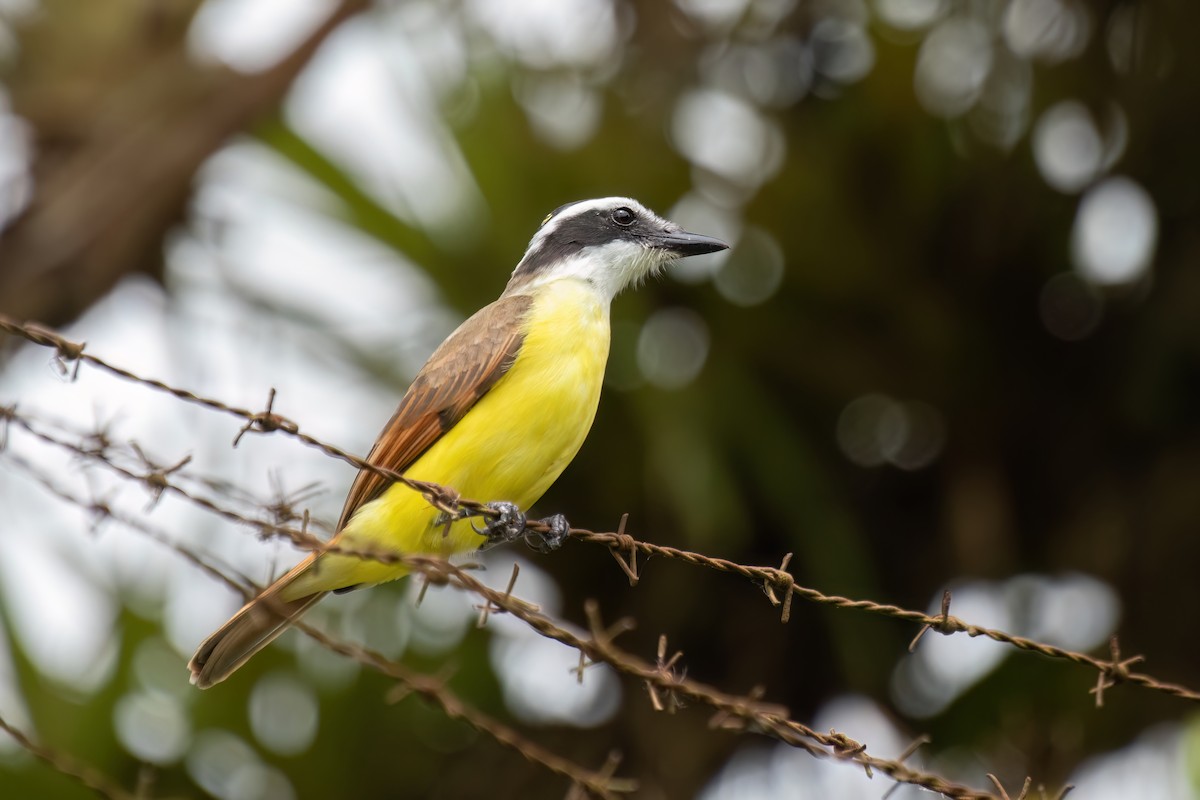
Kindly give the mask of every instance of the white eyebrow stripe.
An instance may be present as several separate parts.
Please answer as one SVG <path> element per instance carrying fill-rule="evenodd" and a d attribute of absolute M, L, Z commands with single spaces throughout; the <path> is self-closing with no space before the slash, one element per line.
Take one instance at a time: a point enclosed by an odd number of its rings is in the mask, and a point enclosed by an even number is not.
<path fill-rule="evenodd" d="M 620 205 L 628 206 L 640 215 L 652 213 L 636 200 L 626 197 L 615 196 L 582 201 L 569 206 L 542 226 L 534 235 L 530 241 L 528 249 L 532 249 L 535 245 L 561 227 L 564 221 L 601 208 Z"/>

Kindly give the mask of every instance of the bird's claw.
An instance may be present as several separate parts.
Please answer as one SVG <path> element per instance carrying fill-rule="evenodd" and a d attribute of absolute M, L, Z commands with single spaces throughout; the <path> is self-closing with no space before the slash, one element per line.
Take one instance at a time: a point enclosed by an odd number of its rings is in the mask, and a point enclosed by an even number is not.
<path fill-rule="evenodd" d="M 503 501 L 486 503 L 487 507 L 497 512 L 498 516 L 487 520 L 482 528 L 475 526 L 472 521 L 472 528 L 486 539 L 484 546 L 486 548 L 516 540 L 525 532 L 526 518 L 524 514 L 516 504 Z"/>
<path fill-rule="evenodd" d="M 539 521 L 544 525 L 548 527 L 549 531 L 525 531 L 525 541 L 528 547 L 542 553 L 548 553 L 558 549 L 569 538 L 570 526 L 563 514 L 556 514 Z"/>
<path fill-rule="evenodd" d="M 568 520 L 560 513 L 539 521 L 541 525 L 548 527 L 546 531 L 528 530 L 526 516 L 517 505 L 504 501 L 488 502 L 486 507 L 498 513 L 496 517 L 488 519 L 481 528 L 471 521 L 472 528 L 486 539 L 482 549 L 487 549 L 499 544 L 505 544 L 523 537 L 527 546 L 541 553 L 548 553 L 558 549 L 569 536 L 570 528 Z"/>

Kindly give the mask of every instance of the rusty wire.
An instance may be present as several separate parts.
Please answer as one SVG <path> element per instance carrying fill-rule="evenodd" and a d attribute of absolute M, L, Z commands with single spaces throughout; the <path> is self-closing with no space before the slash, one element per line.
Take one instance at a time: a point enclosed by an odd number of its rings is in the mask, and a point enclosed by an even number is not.
<path fill-rule="evenodd" d="M 92 767 L 82 763 L 72 756 L 36 741 L 22 730 L 0 716 L 0 729 L 7 733 L 22 748 L 61 774 L 67 776 L 98 795 L 109 800 L 140 800 L 139 795 L 128 791 L 111 778 Z"/>
<path fill-rule="evenodd" d="M 360 469 L 369 471 L 389 481 L 402 484 L 418 492 L 433 506 L 453 518 L 465 516 L 493 517 L 498 513 L 481 502 L 462 498 L 453 490 L 435 483 L 411 479 L 399 472 L 376 465 L 339 447 L 322 441 L 302 431 L 298 424 L 272 411 L 277 392 L 271 388 L 264 411 L 256 412 L 170 385 L 158 379 L 146 378 L 85 351 L 86 342 L 73 342 L 47 327 L 36 323 L 22 323 L 0 313 L 0 330 L 21 337 L 32 343 L 54 349 L 62 373 L 75 379 L 80 364 L 87 363 L 122 379 L 137 383 L 189 403 L 241 419 L 244 423 L 233 440 L 235 448 L 247 432 L 267 433 L 280 432 L 324 453 Z"/>
<path fill-rule="evenodd" d="M 1111 660 L 1107 660 L 995 629 L 969 623 L 949 613 L 951 592 L 944 592 L 941 614 L 933 615 L 892 605 L 831 595 L 797 584 L 793 576 L 785 570 L 792 555 L 787 553 L 780 568 L 750 566 L 689 551 L 638 540 L 623 532 L 625 519 L 616 533 L 598 533 L 582 529 L 571 529 L 571 536 L 582 541 L 608 546 L 633 585 L 640 579 L 636 559 L 637 554 L 664 557 L 744 577 L 760 586 L 773 604 L 782 607 L 781 620 L 786 623 L 790 616 L 790 600 L 794 596 L 822 605 L 859 610 L 916 623 L 922 626 L 909 648 L 915 648 L 925 633 L 933 631 L 947 635 L 963 633 L 971 637 L 983 637 L 1024 650 L 1094 668 L 1099 672 L 1097 684 L 1089 691 L 1096 696 L 1096 706 L 1103 706 L 1103 692 L 1119 683 L 1131 683 L 1194 702 L 1200 700 L 1200 692 L 1177 684 L 1161 681 L 1147 674 L 1131 671 L 1131 666 L 1144 660 L 1141 655 L 1122 659 L 1116 636 L 1110 639 Z"/>
<path fill-rule="evenodd" d="M 1106 690 L 1120 683 L 1130 683 L 1194 702 L 1200 701 L 1200 692 L 1130 669 L 1144 659 L 1141 655 L 1122 659 L 1117 638 L 1110 640 L 1111 659 L 1107 660 L 995 629 L 973 624 L 949 614 L 949 594 L 943 598 L 942 614 L 933 615 L 892 605 L 831 595 L 795 583 L 787 568 L 792 554 L 785 555 L 779 568 L 752 566 L 671 547 L 636 540 L 624 533 L 624 517 L 616 532 L 602 533 L 573 528 L 569 535 L 580 540 L 607 546 L 633 586 L 638 582 L 637 553 L 670 558 L 741 576 L 761 585 L 771 603 L 781 606 L 781 620 L 788 621 L 793 596 L 837 608 L 849 608 L 917 623 L 922 627 L 913 642 L 913 648 L 924 634 L 931 630 L 947 635 L 964 633 L 971 637 L 983 637 L 1030 652 L 1090 667 L 1099 674 L 1091 691 L 1100 707 Z M 431 504 L 451 516 L 492 516 L 496 513 L 483 502 L 460 497 L 452 488 L 410 479 L 397 472 L 371 464 L 356 455 L 302 432 L 296 423 L 272 412 L 275 391 L 271 390 L 265 412 L 254 412 L 149 378 L 145 378 L 85 351 L 86 343 L 76 343 L 37 323 L 22 323 L 0 313 L 0 329 L 36 344 L 54 349 L 65 375 L 68 364 L 88 363 L 125 380 L 135 382 L 187 402 L 237 417 L 245 422 L 234 441 L 234 445 L 247 432 L 282 432 L 328 455 L 407 486 L 422 494 Z M 389 554 L 352 552 L 353 555 L 386 560 Z M 14 410 L 0 408 L 0 421 Z M 529 528 L 537 530 L 540 523 L 530 521 Z"/>
<path fill-rule="evenodd" d="M 761 701 L 761 688 L 745 696 L 731 694 L 683 676 L 676 668 L 681 653 L 665 659 L 665 639 L 656 663 L 652 665 L 616 647 L 614 638 L 633 626 L 626 620 L 607 627 L 601 623 L 597 604 L 590 600 L 586 608 L 591 636 L 583 636 L 554 621 L 534 605 L 512 594 L 515 577 L 502 592 L 485 585 L 465 568 L 438 557 L 362 551 L 328 546 L 308 534 L 245 516 L 211 501 L 180 493 L 203 509 L 270 535 L 281 535 L 302 547 L 400 563 L 432 584 L 450 585 L 481 597 L 489 614 L 510 613 L 539 634 L 576 649 L 593 663 L 604 663 L 622 673 L 645 683 L 657 709 L 675 708 L 681 698 L 702 703 L 716 712 L 709 726 L 728 732 L 758 732 L 819 757 L 832 757 L 861 765 L 869 776 L 876 770 L 899 782 L 917 785 L 959 800 L 999 800 L 999 795 L 983 792 L 907 766 L 904 758 L 886 759 L 867 753 L 867 746 L 836 730 L 825 734 L 788 717 L 787 709 Z M 295 626 L 327 648 L 400 682 L 388 698 L 394 701 L 416 693 L 438 704 L 449 717 L 460 719 L 594 796 L 606 798 L 634 790 L 634 782 L 613 776 L 617 763 L 612 760 L 599 770 L 589 770 L 538 745 L 510 727 L 472 707 L 447 688 L 447 676 L 420 674 L 371 650 L 334 639 L 302 621 Z M 89 512 L 97 523 L 108 520 L 118 522 L 175 551 L 200 569 L 248 599 L 258 588 L 230 576 L 231 569 L 220 566 L 111 502 L 90 500 L 74 493 L 17 453 L 8 452 L 3 456 L 52 494 Z M 112 464 L 117 474 L 138 482 L 146 479 Z M 105 453 L 91 450 L 89 457 L 105 464 Z M 38 435 L 42 442 L 64 444 L 52 436 Z M 29 420 L 17 418 L 26 431 Z M 124 800 L 129 794 L 114 796 L 115 800 Z"/>
<path fill-rule="evenodd" d="M 332 546 L 307 533 L 307 512 L 301 529 L 248 517 L 170 480 L 188 464 L 188 458 L 163 468 L 133 447 L 144 468 L 139 471 L 114 463 L 109 456 L 110 439 L 102 428 L 91 434 L 91 446 L 68 442 L 39 429 L 14 407 L 0 408 L 0 444 L 12 423 L 44 441 L 105 465 L 123 478 L 144 484 L 154 498 L 170 492 L 230 521 L 253 527 L 263 536 L 283 536 L 303 549 L 331 551 L 403 565 L 424 575 L 427 582 L 450 583 L 483 598 L 488 613 L 511 613 L 540 633 L 581 651 L 580 679 L 588 660 L 606 663 L 624 674 L 644 681 L 656 708 L 667 709 L 680 697 L 707 704 L 715 710 L 714 727 L 763 733 L 819 756 L 831 756 L 860 764 L 867 772 L 880 771 L 901 783 L 913 783 L 954 798 L 992 798 L 1003 796 L 972 789 L 906 766 L 903 757 L 892 761 L 867 754 L 865 746 L 838 732 L 823 734 L 788 718 L 785 710 L 761 702 L 761 689 L 744 696 L 732 695 L 681 676 L 673 668 L 680 654 L 666 660 L 663 640 L 658 661 L 653 665 L 618 649 L 611 641 L 625 626 L 603 629 L 596 606 L 587 608 L 592 634 L 586 638 L 561 627 L 507 590 L 499 593 L 443 559 Z M 1099 673 L 1094 692 L 1100 706 L 1105 690 L 1122 681 L 1196 701 L 1200 693 L 1129 669 L 1142 657 L 1122 658 L 1114 636 L 1109 661 L 964 621 L 949 614 L 950 595 L 945 595 L 941 615 L 931 615 L 890 605 L 830 595 L 797 584 L 787 569 L 791 554 L 777 568 L 752 566 L 637 540 L 625 533 L 625 518 L 614 534 L 572 529 L 572 538 L 608 547 L 632 585 L 639 581 L 637 555 L 663 557 L 738 575 L 759 585 L 787 622 L 793 597 L 835 607 L 857 609 L 921 624 L 913 647 L 927 631 L 985 637 L 1020 649 L 1092 667 Z M 84 351 L 85 347 L 39 325 L 18 323 L 0 314 L 0 329 L 55 350 L 62 373 L 75 375 L 81 362 L 191 403 L 240 418 L 244 423 L 233 445 L 247 432 L 282 432 L 319 451 L 418 491 L 435 507 L 456 517 L 494 514 L 482 502 L 461 498 L 453 489 L 406 478 L 302 432 L 297 424 L 273 412 L 273 389 L 265 411 L 253 412 L 133 373 Z M 446 691 L 443 678 L 417 675 L 371 651 L 329 639 L 306 625 L 304 631 L 329 647 L 401 682 L 406 691 L 421 694 L 439 704 L 449 716 L 456 716 L 554 772 L 569 778 L 575 786 L 603 797 L 629 788 L 612 777 L 615 763 L 593 772 L 544 750 L 495 720 L 483 716 Z M 158 539 L 245 595 L 253 588 L 228 577 L 227 573 L 164 536 Z M 40 481 L 61 498 L 80 504 L 99 520 L 118 518 L 112 507 L 101 501 L 84 501 L 54 487 L 48 478 Z M 263 506 L 286 521 L 294 518 L 284 502 L 282 507 Z M 132 519 L 122 518 L 121 523 L 138 527 Z"/>
<path fill-rule="evenodd" d="M 464 701 L 448 688 L 446 676 L 426 675 L 370 650 L 338 640 L 303 622 L 292 624 L 328 649 L 398 681 L 399 685 L 389 696 L 389 701 L 396 702 L 408 694 L 417 694 L 439 705 L 448 717 L 461 720 L 504 745 L 518 752 L 529 761 L 563 777 L 597 797 L 609 798 L 636 790 L 636 782 L 614 777 L 615 764 L 607 764 L 599 770 L 590 770 L 537 744 L 517 731 Z M 198 553 L 138 516 L 123 511 L 110 502 L 86 498 L 69 490 L 49 474 L 18 454 L 9 452 L 4 457 L 52 495 L 89 513 L 95 525 L 105 521 L 116 522 L 170 549 L 208 575 L 248 600 L 253 598 L 262 587 L 234 577 L 235 570 Z M 37 744 L 0 718 L 0 728 L 9 732 L 22 747 L 112 800 L 129 800 L 134 796 L 92 771 L 74 766 L 71 758 Z M 321 546 L 319 540 L 307 540 L 297 531 L 297 539 L 315 548 Z M 246 525 L 274 527 L 242 516 L 239 520 Z M 202 506 L 227 518 L 228 508 L 221 512 Z M 366 553 L 347 550 L 351 554 L 369 558 Z M 413 568 L 420 569 L 425 564 L 418 562 Z M 61 764 L 72 770 L 60 769 Z"/>

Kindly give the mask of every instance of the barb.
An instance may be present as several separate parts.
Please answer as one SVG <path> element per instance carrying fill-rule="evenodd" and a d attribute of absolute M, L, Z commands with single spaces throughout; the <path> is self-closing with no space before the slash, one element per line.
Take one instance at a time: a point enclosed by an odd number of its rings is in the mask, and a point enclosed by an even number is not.
<path fill-rule="evenodd" d="M 992 782 L 999 794 L 1001 800 L 1013 800 L 1001 782 L 994 774 L 988 773 L 986 777 Z M 1031 797 L 1030 792 L 1032 785 L 1032 779 L 1027 777 L 1024 782 L 1020 791 L 1015 800 L 1030 800 Z M 1054 800 L 1062 800 L 1075 788 L 1071 785 L 1064 785 L 1054 796 Z M 1039 794 L 1042 800 L 1045 800 L 1046 796 L 1045 791 L 1043 787 L 1039 787 Z"/>
<path fill-rule="evenodd" d="M 476 608 L 480 611 L 476 627 L 482 629 L 486 626 L 491 614 L 504 611 L 504 610 L 488 601 Z M 520 570 L 519 564 L 514 562 L 512 572 L 506 589 L 504 593 L 506 598 L 510 598 L 518 578 Z M 582 666 L 579 680 L 582 682 Z"/>

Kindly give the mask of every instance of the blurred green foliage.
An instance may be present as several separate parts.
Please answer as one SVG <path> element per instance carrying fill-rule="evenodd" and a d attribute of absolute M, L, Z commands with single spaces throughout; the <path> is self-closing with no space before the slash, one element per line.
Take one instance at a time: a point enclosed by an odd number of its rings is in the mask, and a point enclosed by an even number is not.
<path fill-rule="evenodd" d="M 701 374 L 681 390 L 640 385 L 608 390 L 585 450 L 541 504 L 583 527 L 611 530 L 625 511 L 635 536 L 747 563 L 774 564 L 789 551 L 797 581 L 831 592 L 926 609 L 952 582 L 1083 572 L 1110 584 L 1123 606 L 1119 631 L 1125 651 L 1149 654 L 1154 675 L 1196 684 L 1197 639 L 1200 482 L 1200 299 L 1196 130 L 1200 81 L 1191 34 L 1200 24 L 1200 6 L 1168 2 L 1061 4 L 1085 15 L 1091 33 L 1078 51 L 1024 58 L 1033 80 L 1017 138 L 1005 147 L 988 143 L 965 113 L 944 119 L 921 107 L 913 81 L 930 30 L 957 15 L 1002 30 L 1009 3 L 948 3 L 929 26 L 902 33 L 877 13 L 884 3 L 730 3 L 732 22 L 711 25 L 686 11 L 704 3 L 619 3 L 628 39 L 604 66 L 537 68 L 475 36 L 468 84 L 444 101 L 452 134 L 487 205 L 486 231 L 458 249 L 399 217 L 272 107 L 250 133 L 328 191 L 341 218 L 425 269 L 447 304 L 464 315 L 495 297 L 542 213 L 572 199 L 627 193 L 664 212 L 695 186 L 741 226 L 766 232 L 785 257 L 779 288 L 753 308 L 732 304 L 709 282 L 660 281 L 616 302 L 613 368 L 635 375 L 639 328 L 653 313 L 682 306 L 699 314 L 710 343 Z M 892 704 L 889 682 L 915 630 L 892 620 L 799 605 L 787 627 L 752 584 L 675 563 L 649 562 L 634 590 L 601 552 L 574 546 L 540 562 L 560 582 L 567 617 L 581 623 L 583 599 L 598 597 L 607 617 L 634 616 L 639 627 L 622 641 L 633 651 L 651 654 L 661 632 L 683 653 L 689 674 L 739 693 L 759 684 L 802 720 L 840 692 L 863 692 L 886 707 L 904 731 L 932 734 L 934 751 L 970 750 L 1014 787 L 1026 773 L 1053 787 L 1090 755 L 1120 747 L 1157 722 L 1190 719 L 1182 702 L 1133 688 L 1117 688 L 1094 710 L 1088 670 L 1015 653 L 942 713 L 911 719 Z M 266 758 L 287 774 L 299 797 L 558 797 L 562 783 L 412 697 L 394 706 L 381 702 L 389 682 L 366 672 L 345 689 L 320 692 L 320 733 L 307 753 Z M 1068 342 L 1047 328 L 1047 288 L 1056 276 L 1077 274 L 1070 244 L 1080 196 L 1047 187 L 1027 131 L 1042 111 L 1067 97 L 1080 99 L 1101 120 L 1114 102 L 1123 110 L 1128 142 L 1111 171 L 1134 178 L 1155 201 L 1159 238 L 1150 271 L 1129 284 L 1076 286 L 1077 296 L 1099 308 L 1096 326 Z M 711 81 L 715 63 L 733 47 L 764 48 L 784 38 L 808 44 L 815 68 L 805 97 L 760 110 L 781 135 L 784 160 L 760 186 L 717 178 L 679 152 L 676 111 L 681 94 Z M 707 729 L 703 708 L 655 715 L 634 685 L 615 719 L 596 730 L 525 727 L 532 737 L 580 763 L 598 765 L 615 748 L 647 797 L 688 797 L 698 792 L 743 739 Z M 155 796 L 199 793 L 180 764 L 145 773 L 112 735 L 114 705 L 136 682 L 131 665 L 140 644 L 158 636 L 157 624 L 125 611 L 115 680 L 83 697 L 44 679 L 9 635 L 19 689 L 42 739 L 132 787 L 149 775 Z M 935 458 L 915 469 L 854 464 L 838 444 L 838 422 L 852 400 L 875 393 L 933 408 L 947 435 Z M 579 148 L 558 150 L 537 136 L 512 87 L 542 73 L 566 75 L 595 89 L 604 109 Z M 187 701 L 194 729 L 220 728 L 253 742 L 245 708 L 255 677 L 293 664 L 293 653 L 276 647 L 253 661 L 237 681 Z M 821 73 L 821 26 L 831 20 L 856 23 L 872 45 L 873 63 L 861 80 L 841 82 Z M 474 631 L 454 654 L 453 689 L 492 714 L 508 716 L 487 656 L 487 633 Z M 6 754 L 0 768 L 4 797 L 78 797 L 88 792 L 54 772 Z M 1116 67 L 1113 29 L 1136 8 L 1132 66 Z M 50 4 L 35 30 L 84 25 Z M 346 352 L 368 374 L 403 381 L 365 353 Z M 41 38 L 18 39 L 22 65 L 37 65 Z M 445 660 L 413 657 L 414 667 L 437 670 Z M 1196 736 L 1188 735 L 1194 785 Z"/>

